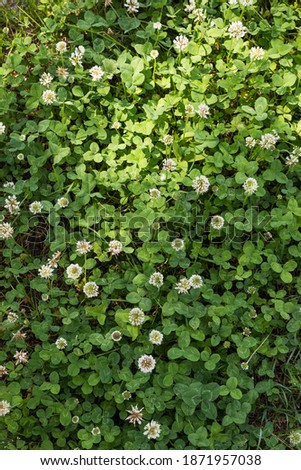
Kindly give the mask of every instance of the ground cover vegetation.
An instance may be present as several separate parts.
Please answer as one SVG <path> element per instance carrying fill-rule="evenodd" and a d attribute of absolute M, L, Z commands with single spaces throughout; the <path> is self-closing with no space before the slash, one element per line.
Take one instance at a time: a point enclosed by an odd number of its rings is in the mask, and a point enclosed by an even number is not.
<path fill-rule="evenodd" d="M 0 441 L 3 449 L 298 449 L 301 440 L 300 387 L 300 310 L 301 202 L 300 183 L 301 129 L 301 9 L 298 1 L 207 0 L 178 2 L 168 0 L 124 1 L 97 0 L 57 1 L 41 0 L 36 7 L 34 1 L 1 2 L 0 153 L 1 333 Z"/>

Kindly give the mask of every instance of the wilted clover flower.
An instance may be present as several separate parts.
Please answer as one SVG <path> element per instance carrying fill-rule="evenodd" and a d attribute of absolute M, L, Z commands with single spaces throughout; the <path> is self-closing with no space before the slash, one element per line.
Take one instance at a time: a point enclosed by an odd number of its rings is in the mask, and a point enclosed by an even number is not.
<path fill-rule="evenodd" d="M 160 345 L 162 342 L 163 338 L 163 334 L 157 330 L 152 330 L 149 334 L 149 340 L 152 344 L 156 345 Z"/>
<path fill-rule="evenodd" d="M 175 161 L 172 159 L 164 159 L 163 162 L 163 167 L 162 165 L 163 170 L 171 172 L 176 170 L 177 165 Z"/>
<path fill-rule="evenodd" d="M 188 293 L 189 289 L 191 288 L 191 284 L 189 280 L 187 278 L 183 278 L 176 284 L 175 289 L 176 289 L 178 293 Z"/>
<path fill-rule="evenodd" d="M 96 66 L 95 64 L 89 71 L 90 74 L 92 78 L 92 81 L 100 81 L 104 74 L 104 72 L 100 66 Z"/>
<path fill-rule="evenodd" d="M 259 47 L 252 47 L 250 50 L 250 59 L 253 60 L 262 60 L 263 58 L 265 53 L 263 48 Z"/>
<path fill-rule="evenodd" d="M 163 283 L 164 278 L 162 274 L 158 272 L 156 272 L 151 275 L 149 280 L 149 284 L 154 285 L 154 286 L 159 288 L 160 287 L 164 284 Z"/>
<path fill-rule="evenodd" d="M 112 240 L 111 242 L 110 240 L 108 251 L 110 253 L 113 255 L 119 255 L 121 253 L 123 246 L 121 242 L 117 240 Z"/>
<path fill-rule="evenodd" d="M 193 180 L 192 185 L 192 186 L 198 194 L 202 194 L 208 191 L 210 184 L 210 183 L 207 177 L 203 175 L 200 175 Z"/>
<path fill-rule="evenodd" d="M 40 78 L 39 81 L 43 86 L 49 86 L 53 80 L 53 78 L 51 74 L 47 73 L 43 73 Z"/>
<path fill-rule="evenodd" d="M 58 262 L 61 256 L 61 252 L 60 251 L 56 251 L 50 259 L 48 259 L 48 265 L 52 267 L 53 268 L 57 268 L 58 264 Z"/>
<path fill-rule="evenodd" d="M 194 21 L 197 22 L 203 22 L 206 18 L 206 14 L 205 14 L 203 9 L 201 8 L 197 8 L 193 10 L 193 13 L 195 16 L 196 17 Z"/>
<path fill-rule="evenodd" d="M 218 215 L 211 217 L 211 224 L 212 228 L 217 229 L 215 230 L 220 230 L 224 225 L 224 218 Z"/>
<path fill-rule="evenodd" d="M 132 309 L 131 309 L 129 313 L 129 321 L 131 325 L 137 326 L 141 325 L 144 321 L 145 317 L 144 313 L 140 308 L 136 307 Z"/>
<path fill-rule="evenodd" d="M 29 205 L 29 210 L 31 213 L 36 214 L 41 213 L 41 212 L 43 208 L 43 204 L 39 201 L 35 201 Z"/>
<path fill-rule="evenodd" d="M 83 291 L 88 298 L 97 297 L 98 295 L 99 288 L 97 284 L 94 282 L 88 282 L 84 284 Z"/>
<path fill-rule="evenodd" d="M 0 378 L 2 378 L 6 375 L 8 375 L 8 372 L 5 366 L 1 365 L 0 366 Z"/>
<path fill-rule="evenodd" d="M 12 334 L 13 339 L 18 340 L 25 340 L 27 335 L 25 334 L 27 333 L 21 332 L 20 330 Z"/>
<path fill-rule="evenodd" d="M 53 268 L 48 265 L 43 265 L 39 268 L 38 272 L 41 277 L 47 279 L 51 277 L 53 273 Z"/>
<path fill-rule="evenodd" d="M 138 1 L 136 0 L 126 0 L 124 6 L 129 14 L 133 13 L 137 13 L 139 10 L 139 6 L 140 6 Z"/>
<path fill-rule="evenodd" d="M 116 330 L 112 332 L 111 337 L 112 340 L 118 342 L 122 339 L 122 333 L 118 330 Z"/>
<path fill-rule="evenodd" d="M 256 192 L 258 188 L 258 184 L 256 179 L 249 177 L 251 178 L 247 178 L 247 179 L 243 184 L 243 189 L 244 189 L 246 194 L 250 195 Z"/>
<path fill-rule="evenodd" d="M 142 355 L 138 360 L 138 369 L 144 373 L 148 373 L 152 371 L 155 368 L 156 362 L 152 355 Z"/>
<path fill-rule="evenodd" d="M 5 400 L 1 400 L 3 401 L 0 401 L 0 416 L 4 416 L 10 412 L 10 410 L 11 406 L 9 402 Z"/>
<path fill-rule="evenodd" d="M 9 212 L 10 214 L 14 215 L 19 213 L 20 212 L 19 209 L 20 203 L 17 199 L 15 195 L 11 195 L 13 196 L 9 196 L 5 199 L 5 203 L 4 208 L 6 208 Z"/>
<path fill-rule="evenodd" d="M 143 420 L 143 414 L 142 412 L 143 408 L 140 409 L 139 410 L 137 405 L 133 406 L 132 404 L 131 410 L 126 410 L 129 414 L 129 416 L 125 419 L 129 421 L 129 423 L 136 425 L 136 423 L 141 424 L 141 423 Z"/>
<path fill-rule="evenodd" d="M 185 245 L 183 240 L 178 238 L 176 239 L 174 239 L 171 244 L 172 248 L 177 251 L 183 250 Z"/>
<path fill-rule="evenodd" d="M 64 79 L 68 77 L 69 73 L 67 69 L 63 67 L 57 67 L 56 72 L 56 73 L 60 78 L 64 78 Z"/>
<path fill-rule="evenodd" d="M 164 136 L 162 140 L 165 145 L 171 145 L 173 142 L 173 136 L 169 134 L 168 134 Z"/>
<path fill-rule="evenodd" d="M 14 230 L 10 223 L 1 223 L 0 226 L 0 239 L 8 239 L 12 237 L 14 232 Z"/>
<path fill-rule="evenodd" d="M 254 138 L 249 136 L 250 137 L 246 137 L 245 141 L 246 147 L 251 148 L 255 147 L 256 143 L 257 143 L 255 139 Z"/>
<path fill-rule="evenodd" d="M 67 49 L 67 43 L 64 41 L 59 41 L 56 45 L 56 50 L 57 52 L 62 53 L 66 51 Z"/>
<path fill-rule="evenodd" d="M 46 105 L 48 105 L 53 104 L 56 100 L 56 93 L 52 90 L 48 90 L 48 89 L 44 91 L 42 95 L 42 98 Z"/>
<path fill-rule="evenodd" d="M 159 423 L 153 420 L 151 420 L 151 422 L 146 424 L 146 425 L 144 428 L 144 432 L 143 434 L 147 436 L 148 439 L 155 439 L 159 437 L 160 436 L 161 426 Z"/>
<path fill-rule="evenodd" d="M 81 267 L 77 264 L 71 264 L 67 267 L 66 271 L 67 277 L 74 280 L 78 279 L 81 275 L 83 271 Z"/>
<path fill-rule="evenodd" d="M 299 431 L 293 431 L 289 436 L 289 440 L 291 445 L 295 446 L 301 443 L 301 432 Z"/>
<path fill-rule="evenodd" d="M 2 123 L 4 122 L 0 122 L 0 135 L 4 134 L 5 132 L 6 126 Z"/>
<path fill-rule="evenodd" d="M 153 188 L 149 190 L 150 197 L 151 199 L 155 199 L 159 198 L 161 194 L 160 190 L 157 189 L 157 188 Z"/>
<path fill-rule="evenodd" d="M 69 202 L 67 198 L 66 197 L 62 197 L 57 200 L 57 204 L 58 204 L 60 208 L 66 208 L 69 204 Z"/>
<path fill-rule="evenodd" d="M 279 139 L 280 138 L 276 131 L 274 130 L 272 135 L 271 133 L 263 134 L 259 143 L 260 146 L 265 149 L 274 150 L 277 142 Z"/>
<path fill-rule="evenodd" d="M 60 350 L 65 349 L 65 348 L 67 345 L 68 344 L 65 338 L 61 337 L 57 339 L 55 343 L 57 348 Z"/>
<path fill-rule="evenodd" d="M 230 37 L 237 38 L 242 38 L 246 34 L 247 30 L 246 28 L 241 21 L 235 21 L 230 24 L 228 31 L 230 33 Z"/>
<path fill-rule="evenodd" d="M 187 46 L 189 42 L 188 38 L 184 35 L 180 35 L 176 37 L 173 42 L 175 49 L 179 52 L 184 50 Z"/>
<path fill-rule="evenodd" d="M 86 254 L 91 251 L 92 247 L 91 243 L 87 241 L 84 239 L 85 240 L 81 240 L 76 243 L 76 251 L 80 254 Z"/>
<path fill-rule="evenodd" d="M 15 360 L 15 363 L 16 365 L 21 364 L 26 364 L 28 361 L 28 353 L 24 351 L 16 351 L 15 355 L 13 356 Z"/>
<path fill-rule="evenodd" d="M 199 288 L 203 286 L 203 281 L 202 276 L 194 274 L 196 275 L 192 275 L 189 279 L 189 281 L 191 288 Z"/>

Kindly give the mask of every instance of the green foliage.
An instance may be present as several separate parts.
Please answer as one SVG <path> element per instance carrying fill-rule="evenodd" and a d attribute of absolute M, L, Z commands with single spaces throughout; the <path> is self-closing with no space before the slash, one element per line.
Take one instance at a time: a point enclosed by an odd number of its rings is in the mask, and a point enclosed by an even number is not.
<path fill-rule="evenodd" d="M 21 2 L 16 10 L 1 8 L 0 127 L 0 175 L 3 182 L 0 195 L 1 291 L 1 398 L 4 411 L 0 417 L 0 439 L 2 447 L 15 449 L 285 449 L 296 444 L 290 432 L 300 432 L 300 309 L 301 195 L 299 190 L 301 145 L 300 88 L 301 67 L 300 9 L 286 3 L 258 1 L 248 7 L 210 0 L 195 2 L 203 11 L 186 11 L 187 3 L 162 0 L 141 3 L 137 12 L 128 12 L 123 2 L 89 0 L 50 2 L 43 0 L 36 9 L 33 2 Z M 127 418 L 133 406 L 143 409 L 143 421 L 136 426 Z M 160 424 L 160 432 L 151 439 L 144 433 L 152 419 Z M 248 29 L 230 34 L 238 20 Z M 147 373 L 143 359 L 152 363 Z"/>

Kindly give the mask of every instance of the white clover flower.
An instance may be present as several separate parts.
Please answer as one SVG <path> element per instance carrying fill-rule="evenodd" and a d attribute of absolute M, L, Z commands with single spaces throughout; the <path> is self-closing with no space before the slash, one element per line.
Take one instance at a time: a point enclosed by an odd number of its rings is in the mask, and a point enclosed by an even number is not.
<path fill-rule="evenodd" d="M 204 103 L 203 103 L 199 105 L 196 112 L 200 115 L 199 116 L 205 119 L 207 119 L 210 114 L 209 107 L 209 106 Z"/>
<path fill-rule="evenodd" d="M 104 74 L 104 72 L 100 66 L 96 66 L 95 64 L 89 71 L 90 74 L 92 78 L 92 81 L 100 81 Z"/>
<path fill-rule="evenodd" d="M 114 121 L 111 126 L 111 130 L 112 129 L 118 130 L 121 126 L 121 123 L 118 121 Z"/>
<path fill-rule="evenodd" d="M 78 423 L 80 419 L 78 415 L 77 417 L 76 415 L 72 417 L 72 423 L 77 424 Z"/>
<path fill-rule="evenodd" d="M 184 11 L 190 13 L 188 12 L 192 12 L 196 7 L 196 3 L 195 0 L 189 0 L 188 4 L 185 6 Z"/>
<path fill-rule="evenodd" d="M 84 284 L 83 291 L 88 298 L 97 297 L 98 295 L 99 288 L 97 284 L 94 282 L 88 282 Z"/>
<path fill-rule="evenodd" d="M 193 10 L 193 14 L 194 14 L 196 18 L 193 20 L 196 22 L 203 22 L 206 18 L 206 14 L 205 14 L 203 9 L 201 8 L 197 8 Z"/>
<path fill-rule="evenodd" d="M 118 342 L 122 339 L 122 333 L 118 330 L 116 330 L 112 332 L 111 337 L 112 340 Z"/>
<path fill-rule="evenodd" d="M 0 239 L 4 239 L 6 240 L 12 237 L 14 233 L 14 230 L 10 223 L 0 223 Z"/>
<path fill-rule="evenodd" d="M 157 50 L 151 50 L 150 53 L 150 57 L 155 60 L 159 55 L 159 51 Z"/>
<path fill-rule="evenodd" d="M 24 154 L 23 153 L 19 153 L 16 158 L 20 161 L 24 160 Z"/>
<path fill-rule="evenodd" d="M 74 52 L 71 55 L 69 60 L 73 66 L 82 66 L 82 62 L 83 56 L 85 52 L 85 48 L 83 46 L 80 46 L 76 47 Z"/>
<path fill-rule="evenodd" d="M 66 208 L 69 204 L 69 202 L 67 198 L 66 197 L 62 197 L 57 200 L 57 204 L 58 204 L 60 208 Z"/>
<path fill-rule="evenodd" d="M 1 400 L 0 403 L 0 416 L 4 416 L 10 413 L 11 406 L 9 402 L 5 400 Z"/>
<path fill-rule="evenodd" d="M 49 279 L 52 275 L 54 270 L 53 269 L 53 268 L 48 265 L 43 265 L 39 268 L 38 272 L 39 274 L 42 278 Z"/>
<path fill-rule="evenodd" d="M 240 5 L 245 7 L 249 7 L 253 5 L 253 0 L 239 0 Z"/>
<path fill-rule="evenodd" d="M 143 408 L 142 408 L 139 410 L 137 405 L 133 406 L 132 404 L 131 410 L 126 410 L 129 414 L 130 415 L 126 418 L 125 419 L 129 421 L 129 423 L 136 425 L 136 423 L 141 424 L 141 423 L 143 420 L 143 414 L 142 412 Z"/>
<path fill-rule="evenodd" d="M 191 284 L 189 280 L 187 278 L 183 278 L 176 284 L 175 289 L 176 289 L 178 293 L 188 293 L 190 288 L 191 288 Z"/>
<path fill-rule="evenodd" d="M 159 272 L 155 272 L 150 276 L 149 283 L 150 284 L 154 286 L 159 288 L 160 287 L 163 285 L 164 278 L 162 274 Z"/>
<path fill-rule="evenodd" d="M 56 100 L 56 93 L 52 90 L 48 90 L 48 89 L 44 91 L 42 95 L 42 98 L 46 105 L 48 105 L 53 104 Z"/>
<path fill-rule="evenodd" d="M 48 259 L 48 265 L 53 268 L 57 268 L 59 259 L 60 259 L 61 253 L 62 252 L 58 251 L 54 253 L 51 259 Z"/>
<path fill-rule="evenodd" d="M 258 184 L 256 179 L 249 177 L 251 178 L 247 178 L 247 179 L 243 184 L 243 189 L 244 189 L 246 194 L 250 195 L 256 192 L 258 188 Z"/>
<path fill-rule="evenodd" d="M 157 188 L 153 188 L 149 190 L 150 197 L 151 199 L 155 199 L 159 198 L 161 194 L 160 190 L 156 189 Z"/>
<path fill-rule="evenodd" d="M 16 351 L 15 355 L 13 356 L 15 360 L 15 365 L 22 364 L 26 364 L 28 361 L 28 353 L 24 351 Z"/>
<path fill-rule="evenodd" d="M 122 392 L 122 396 L 124 400 L 129 400 L 132 396 L 131 392 L 127 391 L 129 390 L 124 390 L 126 391 Z"/>
<path fill-rule="evenodd" d="M 66 347 L 68 343 L 65 338 L 61 337 L 57 339 L 55 343 L 56 347 L 60 350 L 65 349 L 65 347 Z"/>
<path fill-rule="evenodd" d="M 59 41 L 56 45 L 56 51 L 60 53 L 66 52 L 67 50 L 67 43 L 64 41 Z"/>
<path fill-rule="evenodd" d="M 76 251 L 80 254 L 86 254 L 92 250 L 92 246 L 90 242 L 89 242 L 84 239 L 85 240 L 81 240 L 76 243 Z"/>
<path fill-rule="evenodd" d="M 251 148 L 255 147 L 256 143 L 257 143 L 255 139 L 254 138 L 249 136 L 250 137 L 246 137 L 245 142 L 246 147 Z"/>
<path fill-rule="evenodd" d="M 67 277 L 74 280 L 78 279 L 81 275 L 83 271 L 81 267 L 77 264 L 71 264 L 67 267 L 66 271 Z"/>
<path fill-rule="evenodd" d="M 289 436 L 289 440 L 291 445 L 295 446 L 301 443 L 301 432 L 299 431 L 293 431 Z"/>
<path fill-rule="evenodd" d="M 186 104 L 185 107 L 185 111 L 186 115 L 191 116 L 193 116 L 195 114 L 195 110 L 193 105 L 191 104 Z"/>
<path fill-rule="evenodd" d="M 3 184 L 3 187 L 6 188 L 10 189 L 15 190 L 15 186 L 14 182 L 7 182 Z"/>
<path fill-rule="evenodd" d="M 162 139 L 163 143 L 166 145 L 171 145 L 173 142 L 173 136 L 169 134 L 165 135 Z"/>
<path fill-rule="evenodd" d="M 209 190 L 210 184 L 210 183 L 207 177 L 203 175 L 200 175 L 193 180 L 192 185 L 192 186 L 196 192 L 196 193 L 200 194 L 204 194 L 205 193 Z"/>
<path fill-rule="evenodd" d="M 56 72 L 56 73 L 60 78 L 64 78 L 64 79 L 68 77 L 69 73 L 67 69 L 63 67 L 57 67 Z"/>
<path fill-rule="evenodd" d="M 91 430 L 91 434 L 94 436 L 100 435 L 101 433 L 100 429 L 98 428 L 100 427 L 95 427 Z"/>
<path fill-rule="evenodd" d="M 143 434 L 147 436 L 148 439 L 157 439 L 160 435 L 161 429 L 161 425 L 157 422 L 153 420 L 151 420 L 151 422 L 146 424 L 146 425 L 144 428 L 144 432 Z"/>
<path fill-rule="evenodd" d="M 168 158 L 163 160 L 163 164 L 162 169 L 166 171 L 171 172 L 176 170 L 177 166 L 176 162 L 172 159 Z"/>
<path fill-rule="evenodd" d="M 43 204 L 39 201 L 35 201 L 29 205 L 29 210 L 31 213 L 36 214 L 41 213 L 41 212 L 43 208 Z"/>
<path fill-rule="evenodd" d="M 286 165 L 291 166 L 293 166 L 299 163 L 299 157 L 301 157 L 301 148 L 295 148 L 292 153 L 288 156 L 286 158 Z"/>
<path fill-rule="evenodd" d="M 5 132 L 6 126 L 2 123 L 4 122 L 0 122 L 0 135 L 4 134 Z"/>
<path fill-rule="evenodd" d="M 260 47 L 252 47 L 250 50 L 250 59 L 253 60 L 262 60 L 264 57 L 264 53 L 265 55 L 264 49 Z"/>
<path fill-rule="evenodd" d="M 153 28 L 157 30 L 161 30 L 162 26 L 163 25 L 159 22 L 154 22 L 153 24 Z"/>
<path fill-rule="evenodd" d="M 119 255 L 122 251 L 123 246 L 121 242 L 117 240 L 112 240 L 111 242 L 110 240 L 108 251 L 110 253 L 113 255 Z"/>
<path fill-rule="evenodd" d="M 138 1 L 136 0 L 126 0 L 124 6 L 129 14 L 133 13 L 137 13 L 139 10 L 139 6 L 140 6 Z"/>
<path fill-rule="evenodd" d="M 235 38 L 240 38 L 244 37 L 247 32 L 247 30 L 246 28 L 241 21 L 235 21 L 230 24 L 228 31 L 230 33 L 230 37 Z"/>
<path fill-rule="evenodd" d="M 152 371 L 155 368 L 156 362 L 152 355 L 142 355 L 138 360 L 138 367 L 140 371 L 144 373 L 148 373 Z"/>
<path fill-rule="evenodd" d="M 173 42 L 175 49 L 179 52 L 183 51 L 188 45 L 189 41 L 187 37 L 183 35 L 180 35 L 175 38 Z"/>
<path fill-rule="evenodd" d="M 152 344 L 156 345 L 160 345 L 162 342 L 163 338 L 163 334 L 157 330 L 152 330 L 149 334 L 149 340 Z"/>
<path fill-rule="evenodd" d="M 180 251 L 184 249 L 185 245 L 183 240 L 178 238 L 176 239 L 174 239 L 171 244 L 172 248 L 176 251 Z"/>
<path fill-rule="evenodd" d="M 242 362 L 241 364 L 241 368 L 244 370 L 248 370 L 249 368 L 249 366 L 247 362 Z"/>
<path fill-rule="evenodd" d="M 194 274 L 196 275 L 192 275 L 189 279 L 189 281 L 191 288 L 195 288 L 193 289 L 199 288 L 203 286 L 203 281 L 202 276 Z"/>
<path fill-rule="evenodd" d="M 129 320 L 130 324 L 135 326 L 139 326 L 143 324 L 145 318 L 145 314 L 144 313 L 140 308 L 136 307 L 132 309 L 131 309 L 129 313 Z"/>
<path fill-rule="evenodd" d="M 224 225 L 224 218 L 218 215 L 211 217 L 211 227 L 217 230 L 220 230 Z"/>
<path fill-rule="evenodd" d="M 5 199 L 5 203 L 4 208 L 6 208 L 9 212 L 10 214 L 14 215 L 19 213 L 20 211 L 19 209 L 20 203 L 17 199 L 15 195 L 11 195 L 13 196 L 9 196 Z"/>
<path fill-rule="evenodd" d="M 25 340 L 27 335 L 26 333 L 22 333 L 20 330 L 12 334 L 13 339 L 18 340 Z"/>
<path fill-rule="evenodd" d="M 15 323 L 19 318 L 18 314 L 12 311 L 10 311 L 9 313 L 8 311 L 7 317 L 7 321 L 10 323 Z"/>
<path fill-rule="evenodd" d="M 8 372 L 5 366 L 1 365 L 0 366 L 0 378 L 2 378 L 6 375 L 8 375 Z"/>
<path fill-rule="evenodd" d="M 259 144 L 261 147 L 262 148 L 270 150 L 274 150 L 277 142 L 279 139 L 280 138 L 276 131 L 274 129 L 273 134 L 269 133 L 265 134 L 262 135 Z"/>
<path fill-rule="evenodd" d="M 249 286 L 247 290 L 247 293 L 253 295 L 251 294 L 255 294 L 257 290 L 256 287 L 252 286 Z"/>
<path fill-rule="evenodd" d="M 20 141 L 25 141 L 26 139 L 26 135 L 25 134 L 21 134 L 19 137 Z"/>
<path fill-rule="evenodd" d="M 52 78 L 51 74 L 47 73 L 43 73 L 39 80 L 39 81 L 43 86 L 47 86 L 48 87 L 51 83 L 53 80 L 53 76 Z"/>

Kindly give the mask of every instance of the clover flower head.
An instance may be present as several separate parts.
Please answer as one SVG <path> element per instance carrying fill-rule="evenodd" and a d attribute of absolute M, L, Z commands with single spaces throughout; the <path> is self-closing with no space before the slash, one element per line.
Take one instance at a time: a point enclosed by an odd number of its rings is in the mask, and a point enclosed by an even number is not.
<path fill-rule="evenodd" d="M 230 35 L 230 37 L 235 38 L 240 38 L 244 37 L 247 31 L 246 27 L 245 27 L 241 21 L 235 21 L 230 24 L 228 31 Z"/>
<path fill-rule="evenodd" d="M 20 208 L 20 203 L 17 199 L 15 195 L 11 195 L 13 196 L 9 196 L 5 199 L 5 203 L 4 208 L 6 208 L 10 214 L 14 215 L 19 213 L 20 211 L 19 206 Z"/>
<path fill-rule="evenodd" d="M 51 83 L 53 80 L 53 78 L 51 74 L 46 72 L 42 74 L 39 80 L 40 83 L 44 86 L 48 87 Z"/>
<path fill-rule="evenodd" d="M 118 330 L 116 330 L 112 332 L 111 337 L 112 340 L 118 342 L 122 339 L 122 333 Z"/>
<path fill-rule="evenodd" d="M 62 197 L 57 200 L 58 207 L 59 206 L 61 208 L 66 208 L 69 204 L 69 202 L 67 198 L 66 197 Z"/>
<path fill-rule="evenodd" d="M 163 334 L 157 330 L 152 330 L 149 334 L 149 340 L 152 344 L 156 345 L 160 345 L 162 342 L 163 338 Z"/>
<path fill-rule="evenodd" d="M 58 41 L 60 42 L 56 43 L 56 51 L 60 53 L 66 52 L 67 48 L 67 43 L 64 41 Z"/>
<path fill-rule="evenodd" d="M 151 199 L 155 199 L 159 198 L 161 194 L 160 190 L 157 189 L 157 188 L 153 188 L 149 190 L 149 194 Z"/>
<path fill-rule="evenodd" d="M 292 431 L 290 435 L 289 436 L 289 440 L 291 445 L 295 446 L 301 443 L 301 432 L 299 431 Z"/>
<path fill-rule="evenodd" d="M 243 189 L 244 189 L 246 194 L 250 195 L 256 192 L 258 188 L 258 184 L 257 179 L 249 177 L 251 178 L 247 178 L 247 179 L 243 184 Z"/>
<path fill-rule="evenodd" d="M 12 311 L 10 311 L 9 313 L 8 311 L 7 317 L 7 321 L 10 323 L 15 323 L 19 318 L 18 314 Z"/>
<path fill-rule="evenodd" d="M 100 429 L 99 427 L 95 427 L 91 430 L 91 434 L 94 436 L 100 435 L 101 433 Z"/>
<path fill-rule="evenodd" d="M 29 211 L 34 214 L 36 214 L 41 213 L 41 212 L 43 208 L 43 204 L 39 201 L 33 201 L 29 206 Z"/>
<path fill-rule="evenodd" d="M 142 355 L 138 360 L 138 367 L 141 372 L 146 373 L 153 372 L 151 371 L 155 368 L 156 362 L 152 355 Z"/>
<path fill-rule="evenodd" d="M 57 339 L 55 343 L 57 348 L 60 350 L 65 349 L 65 347 L 66 347 L 68 343 L 65 338 L 61 337 Z"/>
<path fill-rule="evenodd" d="M 137 13 L 139 10 L 139 6 L 140 8 L 139 2 L 136 0 L 126 0 L 124 6 L 129 14 L 133 13 Z"/>
<path fill-rule="evenodd" d="M 162 139 L 163 143 L 166 145 L 171 145 L 173 142 L 173 136 L 169 134 L 166 134 Z"/>
<path fill-rule="evenodd" d="M 274 150 L 278 140 L 280 138 L 276 131 L 274 129 L 273 134 L 271 133 L 263 134 L 259 143 L 260 147 L 264 149 L 273 150 Z"/>
<path fill-rule="evenodd" d="M 206 15 L 203 9 L 201 8 L 197 8 L 193 10 L 193 15 L 194 13 L 195 17 L 194 21 L 197 22 L 202 22 L 206 19 Z"/>
<path fill-rule="evenodd" d="M 162 26 L 163 25 L 159 22 L 154 22 L 153 24 L 153 28 L 157 30 L 161 30 Z"/>
<path fill-rule="evenodd" d="M 123 246 L 121 242 L 117 240 L 112 240 L 111 242 L 110 240 L 108 251 L 110 253 L 113 255 L 119 255 L 122 251 Z"/>
<path fill-rule="evenodd" d="M 104 72 L 100 66 L 94 65 L 89 71 L 90 74 L 92 78 L 92 81 L 100 81 L 104 74 Z"/>
<path fill-rule="evenodd" d="M 193 274 L 189 279 L 189 281 L 191 288 L 199 288 L 203 286 L 203 280 L 201 276 L 196 274 Z"/>
<path fill-rule="evenodd" d="M 159 55 L 159 51 L 155 49 L 156 50 L 151 50 L 150 53 L 150 57 L 155 60 Z"/>
<path fill-rule="evenodd" d="M 175 289 L 176 289 L 178 293 L 188 293 L 191 287 L 191 283 L 190 283 L 189 279 L 185 278 L 183 278 L 176 284 Z"/>
<path fill-rule="evenodd" d="M 163 285 L 164 278 L 162 274 L 159 272 L 155 272 L 150 276 L 149 283 L 150 284 L 154 286 L 159 288 L 160 287 Z"/>
<path fill-rule="evenodd" d="M 155 420 L 151 420 L 151 422 L 146 424 L 146 425 L 144 428 L 144 432 L 143 434 L 149 439 L 157 439 L 160 435 L 161 429 L 161 425 L 157 422 Z"/>
<path fill-rule="evenodd" d="M 6 126 L 2 123 L 4 122 L 0 122 L 0 135 L 4 134 L 5 132 Z"/>
<path fill-rule="evenodd" d="M 262 60 L 264 57 L 264 53 L 265 55 L 264 49 L 260 47 L 251 47 L 249 55 L 251 60 Z"/>
<path fill-rule="evenodd" d="M 195 110 L 193 105 L 188 103 L 188 104 L 185 105 L 185 112 L 187 116 L 193 116 L 195 114 Z"/>
<path fill-rule="evenodd" d="M 192 186 L 196 192 L 196 193 L 200 194 L 204 194 L 205 193 L 209 190 L 210 184 L 210 183 L 207 177 L 203 175 L 200 175 L 195 178 L 192 183 Z"/>
<path fill-rule="evenodd" d="M 8 372 L 5 366 L 1 365 L 0 366 L 0 378 L 2 378 L 6 375 L 8 375 Z"/>
<path fill-rule="evenodd" d="M 137 423 L 140 424 L 141 424 L 143 420 L 143 414 L 142 412 L 143 408 L 139 409 L 138 406 L 138 405 L 133 406 L 132 404 L 131 410 L 125 410 L 130 414 L 125 419 L 129 421 L 129 423 L 134 424 L 134 427 Z"/>
<path fill-rule="evenodd" d="M 39 268 L 38 272 L 39 274 L 42 278 L 49 279 L 52 275 L 54 270 L 53 269 L 53 268 L 48 265 L 43 265 Z"/>
<path fill-rule="evenodd" d="M 84 284 L 83 291 L 88 298 L 97 297 L 98 295 L 99 288 L 97 284 L 94 282 L 88 282 Z"/>
<path fill-rule="evenodd" d="M 196 7 L 196 3 L 195 0 L 189 0 L 187 5 L 185 6 L 184 11 L 190 13 L 188 12 L 192 12 Z"/>
<path fill-rule="evenodd" d="M 0 403 L 0 416 L 4 416 L 10 413 L 11 406 L 9 402 L 5 400 L 1 400 Z"/>
<path fill-rule="evenodd" d="M 63 67 L 57 67 L 56 72 L 57 76 L 64 79 L 68 77 L 69 73 L 67 69 Z"/>
<path fill-rule="evenodd" d="M 256 141 L 253 137 L 249 136 L 247 138 L 246 136 L 245 143 L 246 147 L 251 148 L 255 147 L 257 142 Z"/>
<path fill-rule="evenodd" d="M 163 164 L 162 169 L 166 171 L 171 172 L 176 170 L 177 166 L 176 162 L 172 159 L 168 158 L 163 160 Z"/>
<path fill-rule="evenodd" d="M 71 264 L 67 267 L 66 271 L 67 277 L 74 280 L 78 279 L 81 275 L 83 271 L 81 267 L 77 264 Z"/>
<path fill-rule="evenodd" d="M 83 240 L 79 240 L 76 244 L 76 249 L 77 253 L 82 254 L 86 254 L 92 250 L 92 246 L 90 242 L 89 242 L 84 239 Z"/>
<path fill-rule="evenodd" d="M 16 365 L 21 364 L 26 364 L 28 361 L 28 353 L 24 351 L 16 351 L 15 355 L 13 356 L 15 360 L 15 363 Z"/>
<path fill-rule="evenodd" d="M 224 218 L 218 215 L 216 215 L 211 218 L 211 227 L 217 230 L 220 230 L 224 225 Z"/>
<path fill-rule="evenodd" d="M 0 239 L 2 239 L 6 240 L 12 237 L 14 232 L 14 230 L 11 224 L 7 223 L 0 223 Z"/>
<path fill-rule="evenodd" d="M 184 35 L 180 35 L 176 37 L 173 42 L 175 49 L 179 52 L 185 50 L 188 45 L 189 41 L 187 37 Z"/>
<path fill-rule="evenodd" d="M 50 90 L 48 89 L 44 91 L 42 95 L 42 98 L 45 104 L 48 105 L 53 104 L 56 100 L 56 93 L 52 90 Z"/>
<path fill-rule="evenodd" d="M 180 251 L 184 249 L 185 245 L 183 240 L 178 238 L 177 238 L 173 240 L 171 244 L 172 248 L 176 251 Z"/>
<path fill-rule="evenodd" d="M 122 396 L 124 400 L 129 400 L 132 396 L 131 392 L 130 392 L 127 390 L 126 390 L 122 392 Z"/>
<path fill-rule="evenodd" d="M 196 112 L 200 115 L 199 116 L 207 120 L 210 113 L 209 106 L 204 103 L 203 103 L 199 105 Z"/>
<path fill-rule="evenodd" d="M 145 318 L 145 314 L 144 313 L 140 308 L 136 307 L 132 309 L 131 309 L 129 313 L 129 320 L 130 324 L 135 326 L 139 326 L 143 324 Z"/>

